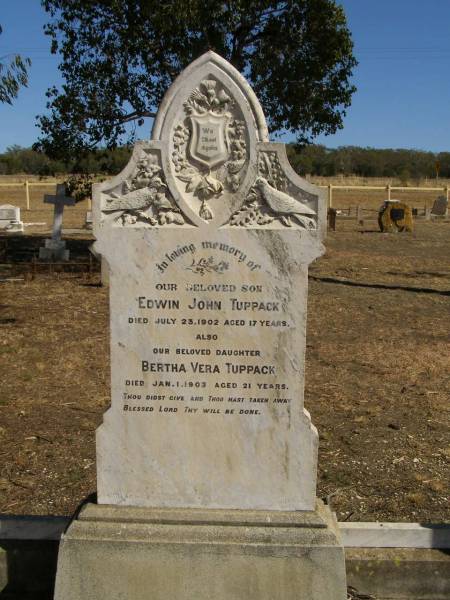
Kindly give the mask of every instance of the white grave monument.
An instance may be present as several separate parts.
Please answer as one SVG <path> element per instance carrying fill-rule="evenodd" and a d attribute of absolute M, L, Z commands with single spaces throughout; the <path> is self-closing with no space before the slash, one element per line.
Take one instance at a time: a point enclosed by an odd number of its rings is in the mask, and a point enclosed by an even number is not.
<path fill-rule="evenodd" d="M 20 217 L 20 208 L 15 206 L 11 204 L 0 205 L 0 232 L 15 233 L 22 233 L 24 230 L 24 225 Z"/>
<path fill-rule="evenodd" d="M 322 253 L 326 222 L 326 200 L 322 191 L 297 176 L 287 161 L 284 144 L 269 143 L 265 119 L 259 101 L 243 77 L 220 56 L 210 51 L 191 64 L 168 90 L 155 120 L 151 141 L 137 143 L 129 165 L 115 178 L 94 186 L 94 230 L 96 250 L 108 261 L 110 276 L 112 402 L 97 433 L 98 504 L 87 504 L 65 534 L 60 547 L 55 599 L 162 600 L 346 600 L 344 555 L 333 514 L 316 499 L 316 479 L 318 435 L 303 404 L 308 265 Z"/>
<path fill-rule="evenodd" d="M 54 218 L 52 234 L 52 238 L 45 240 L 45 247 L 39 249 L 39 258 L 45 260 L 69 260 L 69 251 L 66 247 L 66 242 L 61 239 L 64 206 L 71 206 L 75 205 L 75 199 L 70 197 L 65 197 L 65 192 L 66 188 L 65 184 L 57 184 L 56 189 L 56 195 L 50 195 L 46 194 L 44 197 L 44 203 L 49 203 L 54 205 Z"/>

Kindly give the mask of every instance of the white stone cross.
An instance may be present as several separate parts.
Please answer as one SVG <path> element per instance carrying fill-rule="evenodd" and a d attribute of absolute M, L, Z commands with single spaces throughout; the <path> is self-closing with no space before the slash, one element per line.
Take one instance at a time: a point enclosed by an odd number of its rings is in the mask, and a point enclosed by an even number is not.
<path fill-rule="evenodd" d="M 65 191 L 66 187 L 65 184 L 57 184 L 56 189 L 56 195 L 50 195 L 46 194 L 44 197 L 44 203 L 54 204 L 54 218 L 52 234 L 52 241 L 61 241 L 62 225 L 64 205 L 71 206 L 75 205 L 75 199 L 70 197 L 65 197 Z"/>

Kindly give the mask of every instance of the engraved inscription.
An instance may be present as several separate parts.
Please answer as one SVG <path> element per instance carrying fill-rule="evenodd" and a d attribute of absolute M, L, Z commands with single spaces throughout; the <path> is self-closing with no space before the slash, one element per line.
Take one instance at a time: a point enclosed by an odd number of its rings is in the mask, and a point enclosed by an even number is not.
<path fill-rule="evenodd" d="M 264 283 L 242 283 L 238 272 L 233 276 L 234 269 L 240 270 L 243 266 L 254 273 L 258 266 L 244 250 L 227 244 L 203 239 L 199 244 L 176 248 L 157 258 L 157 270 L 169 277 L 174 263 L 179 262 L 197 278 L 206 273 L 210 276 L 206 284 L 198 280 L 181 284 L 175 281 L 165 280 L 155 284 L 152 296 L 137 295 L 126 322 L 129 327 L 148 329 L 150 343 L 145 354 L 137 357 L 136 372 L 124 375 L 122 396 L 124 413 L 134 417 L 156 418 L 160 416 L 175 418 L 186 414 L 196 418 L 226 417 L 233 418 L 260 418 L 269 413 L 289 410 L 291 402 L 289 385 L 279 379 L 283 374 L 275 362 L 272 350 L 280 333 L 289 330 L 292 325 L 287 303 L 289 296 L 285 290 L 276 287 L 272 290 Z M 224 263 L 231 271 L 225 284 L 210 277 L 219 274 Z M 241 335 L 233 333 L 248 329 L 253 332 L 243 347 Z M 250 340 L 266 339 L 267 349 Z M 161 271 L 160 267 L 169 256 L 171 261 Z M 223 259 L 224 254 L 229 257 L 227 264 Z"/>
<path fill-rule="evenodd" d="M 200 163 L 210 169 L 219 164 L 224 162 L 228 158 L 227 135 L 227 128 L 228 118 L 223 116 L 217 116 L 210 114 L 203 115 L 191 116 L 190 120 L 192 133 L 189 146 L 189 153 L 192 158 Z"/>

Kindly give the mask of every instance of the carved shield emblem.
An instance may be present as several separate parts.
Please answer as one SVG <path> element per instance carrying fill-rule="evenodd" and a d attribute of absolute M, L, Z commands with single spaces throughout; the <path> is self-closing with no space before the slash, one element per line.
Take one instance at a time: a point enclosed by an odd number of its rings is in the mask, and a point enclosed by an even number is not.
<path fill-rule="evenodd" d="M 227 135 L 227 131 L 228 117 L 224 115 L 216 115 L 209 113 L 202 115 L 190 116 L 192 134 L 190 140 L 188 150 L 191 158 L 197 162 L 211 169 L 226 161 L 229 156 L 229 143 Z"/>

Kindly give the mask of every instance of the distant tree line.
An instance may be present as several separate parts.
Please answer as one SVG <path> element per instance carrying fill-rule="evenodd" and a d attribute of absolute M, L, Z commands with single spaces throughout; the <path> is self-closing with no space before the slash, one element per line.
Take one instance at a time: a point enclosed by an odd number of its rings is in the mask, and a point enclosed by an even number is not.
<path fill-rule="evenodd" d="M 329 176 L 350 175 L 365 177 L 394 177 L 406 182 L 410 179 L 435 178 L 438 172 L 439 177 L 450 178 L 450 152 L 435 153 L 419 150 L 397 149 L 378 149 L 367 147 L 345 146 L 334 149 L 330 149 L 320 145 L 309 145 L 300 150 L 291 144 L 288 149 L 288 155 L 290 163 L 297 172 L 303 175 Z"/>
<path fill-rule="evenodd" d="M 119 173 L 129 161 L 131 154 L 131 147 L 123 146 L 112 150 L 108 149 L 97 149 L 90 152 L 81 159 L 70 161 L 57 160 L 49 158 L 45 153 L 29 148 L 24 148 L 16 145 L 7 148 L 6 152 L 0 155 L 0 175 L 11 174 L 30 174 L 43 177 L 76 174 L 100 174 L 109 175 Z"/>
<path fill-rule="evenodd" d="M 300 150 L 293 145 L 288 145 L 288 154 L 291 165 L 300 175 L 333 176 L 344 175 L 366 177 L 394 177 L 406 182 L 411 179 L 434 178 L 438 167 L 440 177 L 450 178 L 450 152 L 435 153 L 418 150 L 392 149 L 379 149 L 348 146 L 331 149 L 321 145 L 309 145 Z M 43 153 L 32 149 L 13 145 L 0 155 L 0 174 L 31 174 L 43 177 L 68 174 L 86 174 L 109 175 L 116 174 L 122 170 L 129 160 L 132 147 L 124 146 L 113 149 L 96 149 L 81 159 L 66 162 L 51 159 Z"/>

